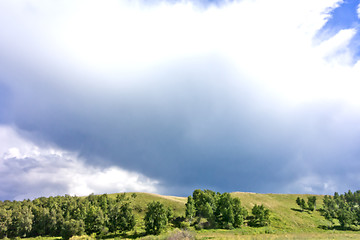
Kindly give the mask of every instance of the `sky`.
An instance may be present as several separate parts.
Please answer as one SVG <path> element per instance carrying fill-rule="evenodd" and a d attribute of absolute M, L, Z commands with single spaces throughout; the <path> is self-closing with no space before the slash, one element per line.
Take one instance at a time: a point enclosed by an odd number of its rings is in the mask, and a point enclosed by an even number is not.
<path fill-rule="evenodd" d="M 347 0 L 235 0 L 231 1 L 181 0 L 108 0 L 67 0 L 59 1 L 37 0 L 0 0 L 0 200 L 13 200 L 69 194 L 78 196 L 129 191 L 146 192 L 182 196 L 189 196 L 194 189 L 210 189 L 221 192 L 294 193 L 327 194 L 360 189 L 360 2 Z"/>

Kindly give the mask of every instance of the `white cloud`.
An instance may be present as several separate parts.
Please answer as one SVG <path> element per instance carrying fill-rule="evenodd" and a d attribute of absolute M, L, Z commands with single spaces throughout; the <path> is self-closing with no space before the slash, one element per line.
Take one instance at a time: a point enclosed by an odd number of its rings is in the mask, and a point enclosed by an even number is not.
<path fill-rule="evenodd" d="M 71 194 L 72 195 L 87 195 L 91 193 L 114 193 L 128 191 L 151 192 L 158 192 L 157 186 L 158 182 L 148 178 L 138 173 L 126 171 L 118 167 L 99 168 L 87 164 L 74 153 L 51 147 L 39 147 L 29 141 L 22 138 L 10 127 L 0 126 L 0 142 L 4 143 L 1 148 L 0 159 L 0 198 L 12 198 L 19 200 L 43 196 Z M 6 150 L 10 145 L 11 147 Z"/>
<path fill-rule="evenodd" d="M 359 20 L 360 18 L 360 4 L 359 3 L 357 10 Z"/>
<path fill-rule="evenodd" d="M 79 74 L 76 81 L 72 79 L 68 81 L 62 79 L 61 84 L 56 78 L 45 81 L 56 81 L 56 85 L 63 85 L 73 91 L 81 91 L 85 86 L 88 94 L 98 94 L 100 90 L 106 96 L 129 92 L 129 87 L 133 89 L 146 84 L 158 84 L 150 81 L 156 69 L 165 69 L 172 65 L 179 64 L 201 56 L 216 56 L 232 65 L 239 73 L 247 75 L 256 86 L 262 86 L 275 95 L 291 103 L 301 103 L 334 96 L 334 92 L 323 91 L 323 79 L 330 77 L 331 83 L 335 72 L 318 51 L 330 54 L 336 48 L 340 52 L 346 48 L 346 44 L 355 30 L 344 31 L 328 41 L 327 46 L 313 47 L 313 37 L 328 19 L 330 10 L 338 5 L 341 0 L 311 1 L 262 0 L 252 1 L 234 1 L 219 7 L 211 7 L 207 9 L 198 9 L 189 1 L 174 3 L 161 2 L 154 5 L 144 5 L 137 1 L 133 3 L 118 1 L 103 2 L 92 0 L 90 1 L 64 1 L 54 6 L 37 1 L 29 1 L 30 6 L 36 10 L 36 14 L 27 8 L 16 11 L 19 15 L 14 24 L 23 27 L 1 29 L 9 38 L 34 39 L 28 43 L 16 46 L 21 55 L 50 59 L 50 63 L 57 60 L 54 55 L 68 62 L 56 63 L 51 64 L 50 69 L 68 64 L 73 64 L 70 74 Z M 349 54 L 335 55 L 331 54 L 331 60 L 348 63 Z M 45 47 L 53 50 L 48 52 L 31 52 Z M 70 69 L 59 69 L 63 77 Z M 6 12 L 2 22 L 10 22 Z M 39 68 L 43 69 L 44 59 L 37 61 L 43 63 Z M 343 83 L 336 80 L 338 86 Z M 346 100 L 347 96 L 339 96 Z M 85 71 L 87 76 L 82 76 Z"/>

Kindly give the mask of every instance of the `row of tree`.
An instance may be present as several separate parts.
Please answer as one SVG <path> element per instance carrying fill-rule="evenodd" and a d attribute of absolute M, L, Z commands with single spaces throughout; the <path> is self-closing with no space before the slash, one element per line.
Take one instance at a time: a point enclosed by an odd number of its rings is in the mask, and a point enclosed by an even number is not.
<path fill-rule="evenodd" d="M 348 192 L 340 195 L 335 191 L 334 196 L 325 196 L 323 200 L 323 207 L 321 210 L 322 215 L 328 220 L 333 224 L 335 219 L 339 220 L 340 225 L 343 229 L 345 228 L 349 228 L 353 226 L 360 226 L 360 190 L 353 193 L 349 190 Z"/>
<path fill-rule="evenodd" d="M 124 194 L 118 195 L 115 199 L 109 198 L 106 194 L 98 196 L 92 194 L 84 198 L 67 196 L 61 196 L 45 198 L 46 197 L 39 198 L 32 201 L 28 200 L 20 201 L 8 201 L 0 202 L 0 238 L 7 237 L 13 238 L 16 237 L 42 236 L 62 236 L 65 238 L 75 235 L 88 234 L 105 234 L 109 232 L 122 232 L 132 230 L 135 225 L 135 217 L 130 206 L 130 201 L 137 196 L 134 193 L 131 198 L 126 198 Z"/>
<path fill-rule="evenodd" d="M 312 211 L 316 210 L 316 200 L 317 200 L 316 196 L 308 196 L 308 198 L 307 203 L 304 198 L 297 197 L 296 202 L 298 206 L 303 210 L 301 211 L 307 210 Z"/>

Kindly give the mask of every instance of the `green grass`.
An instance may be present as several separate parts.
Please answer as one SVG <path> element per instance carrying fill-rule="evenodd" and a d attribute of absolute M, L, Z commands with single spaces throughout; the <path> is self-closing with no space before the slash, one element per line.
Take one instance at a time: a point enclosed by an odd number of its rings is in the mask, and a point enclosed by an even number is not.
<path fill-rule="evenodd" d="M 299 207 L 295 202 L 297 197 L 303 198 L 307 200 L 307 196 L 311 195 L 289 194 L 265 194 L 247 193 L 243 193 L 235 192 L 237 193 L 232 193 L 232 195 L 240 198 L 242 202 L 243 206 L 247 208 L 249 212 L 254 204 L 264 204 L 264 206 L 270 209 L 271 213 L 271 227 L 278 231 L 287 232 L 313 232 L 324 231 L 318 226 L 328 226 L 329 222 L 325 218 L 321 216 L 319 211 L 310 212 L 308 211 L 301 211 Z M 323 196 L 317 194 L 317 208 L 322 207 Z"/>

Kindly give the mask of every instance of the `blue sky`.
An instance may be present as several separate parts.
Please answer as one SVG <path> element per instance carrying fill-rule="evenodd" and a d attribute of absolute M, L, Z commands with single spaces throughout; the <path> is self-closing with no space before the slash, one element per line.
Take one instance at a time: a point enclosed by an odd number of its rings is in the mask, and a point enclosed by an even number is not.
<path fill-rule="evenodd" d="M 86 195 L 92 193 L 109 193 L 127 191 L 137 191 L 186 196 L 197 188 L 208 188 L 217 191 L 242 191 L 266 193 L 330 193 L 359 189 L 360 121 L 359 1 L 313 0 L 246 0 L 213 2 L 197 1 L 118 1 L 80 0 L 72 1 L 0 1 L 0 199 L 20 199 L 62 194 Z"/>
<path fill-rule="evenodd" d="M 339 3 L 339 7 L 336 8 L 331 11 L 331 16 L 325 25 L 320 29 L 318 33 L 318 37 L 323 40 L 330 38 L 343 29 L 347 29 L 351 28 L 360 29 L 359 11 L 358 9 L 359 1 L 353 0 L 348 0 Z M 349 45 L 352 48 L 354 56 L 354 64 L 360 57 L 360 35 L 358 31 L 357 34 L 354 36 Z"/>

